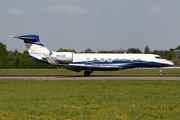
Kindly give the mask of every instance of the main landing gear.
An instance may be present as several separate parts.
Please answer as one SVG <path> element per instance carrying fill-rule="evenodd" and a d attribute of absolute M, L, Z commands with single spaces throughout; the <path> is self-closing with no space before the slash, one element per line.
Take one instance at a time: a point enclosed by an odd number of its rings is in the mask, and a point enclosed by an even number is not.
<path fill-rule="evenodd" d="M 163 76 L 163 74 L 161 68 L 159 68 L 159 76 Z"/>
<path fill-rule="evenodd" d="M 84 71 L 84 76 L 90 76 L 90 74 L 94 71 Z"/>

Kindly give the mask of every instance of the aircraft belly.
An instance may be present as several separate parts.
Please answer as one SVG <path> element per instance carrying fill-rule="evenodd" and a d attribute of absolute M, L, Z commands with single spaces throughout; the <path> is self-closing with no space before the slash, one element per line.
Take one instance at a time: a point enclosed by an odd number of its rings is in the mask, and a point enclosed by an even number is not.
<path fill-rule="evenodd" d="M 66 64 L 67 65 L 61 65 L 66 69 L 71 70 L 79 72 L 80 71 L 89 69 L 94 70 L 108 71 L 117 70 L 121 70 L 130 68 L 143 67 L 156 67 L 163 66 L 163 64 L 160 64 L 156 62 L 139 61 L 133 61 L 135 62 L 129 61 L 122 61 L 106 62 L 96 62 L 90 61 L 92 62 L 78 62 Z"/>

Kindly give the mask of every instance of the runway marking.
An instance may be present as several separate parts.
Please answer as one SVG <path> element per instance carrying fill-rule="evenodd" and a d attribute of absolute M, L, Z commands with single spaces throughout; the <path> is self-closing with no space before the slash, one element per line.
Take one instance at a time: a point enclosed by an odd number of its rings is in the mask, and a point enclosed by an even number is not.
<path fill-rule="evenodd" d="M 31 75 L 33 76 L 29 75 L 14 75 L 10 76 L 4 75 L 0 75 L 0 79 L 14 79 L 31 80 L 180 80 L 180 76 L 91 76 L 87 77 L 83 76 L 66 76 L 58 75 L 60 76 L 56 75 L 54 76 L 46 75 Z"/>

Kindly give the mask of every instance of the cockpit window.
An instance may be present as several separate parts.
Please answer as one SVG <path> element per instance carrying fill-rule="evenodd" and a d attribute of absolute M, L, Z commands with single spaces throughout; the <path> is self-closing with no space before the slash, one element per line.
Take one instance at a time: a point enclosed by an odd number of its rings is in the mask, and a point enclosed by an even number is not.
<path fill-rule="evenodd" d="M 154 58 L 159 59 L 165 59 L 161 57 L 161 56 L 157 56 Z"/>

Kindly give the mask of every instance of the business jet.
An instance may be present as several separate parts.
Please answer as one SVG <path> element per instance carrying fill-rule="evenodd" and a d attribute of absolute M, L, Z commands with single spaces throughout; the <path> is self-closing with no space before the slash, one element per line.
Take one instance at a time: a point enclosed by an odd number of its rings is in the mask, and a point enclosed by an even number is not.
<path fill-rule="evenodd" d="M 161 67 L 165 67 L 174 65 L 173 63 L 165 59 L 158 55 L 150 54 L 109 54 L 89 53 L 87 54 L 83 53 L 63 52 L 57 52 L 49 50 L 41 41 L 38 35 L 23 35 L 21 36 L 11 36 L 9 37 L 17 38 L 23 40 L 27 48 L 30 55 L 30 59 L 35 60 L 42 62 L 48 63 L 54 65 L 62 66 L 65 69 L 78 72 L 85 70 L 84 72 L 84 76 L 88 76 L 94 71 L 109 71 L 122 70 L 130 68 L 155 67 L 159 68 L 159 75 L 162 76 L 163 74 L 161 68 Z"/>

